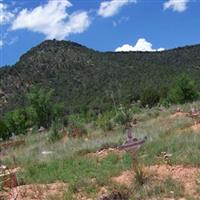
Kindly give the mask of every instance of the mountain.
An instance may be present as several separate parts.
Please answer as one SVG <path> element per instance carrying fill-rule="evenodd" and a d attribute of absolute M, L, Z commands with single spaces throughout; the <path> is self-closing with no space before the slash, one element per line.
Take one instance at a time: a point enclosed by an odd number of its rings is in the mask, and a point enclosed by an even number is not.
<path fill-rule="evenodd" d="M 187 73 L 195 80 L 200 90 L 200 45 L 188 46 L 160 52 L 99 52 L 76 43 L 67 41 L 48 40 L 31 49 L 25 54 L 21 56 L 19 61 L 14 65 L 0 68 L 0 113 L 4 113 L 8 109 L 24 104 L 24 93 L 34 85 L 40 87 L 51 88 L 55 89 L 56 100 L 64 101 L 67 108 L 72 110 L 101 108 L 105 109 L 113 103 L 129 103 L 139 98 L 143 90 L 148 87 L 154 88 L 158 91 L 163 91 L 172 84 L 176 77 L 182 73 Z"/>

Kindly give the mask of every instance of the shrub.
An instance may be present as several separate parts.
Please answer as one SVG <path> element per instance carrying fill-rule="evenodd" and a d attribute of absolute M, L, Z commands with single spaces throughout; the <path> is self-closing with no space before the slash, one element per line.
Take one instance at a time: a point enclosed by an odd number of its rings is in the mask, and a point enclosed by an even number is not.
<path fill-rule="evenodd" d="M 139 105 L 132 105 L 131 110 L 132 113 L 136 114 L 141 113 L 141 107 L 140 109 Z"/>
<path fill-rule="evenodd" d="M 156 105 L 156 103 L 157 105 L 160 99 L 160 96 L 158 92 L 154 89 L 152 88 L 148 88 L 144 90 L 141 96 L 141 100 L 140 98 L 142 106 L 144 106 L 144 107 L 148 105 L 149 108 L 150 106 L 150 108 Z"/>
<path fill-rule="evenodd" d="M 145 183 L 146 179 L 146 175 L 142 166 L 140 165 L 134 167 L 135 169 L 134 168 L 135 174 L 135 178 L 136 184 L 141 185 L 143 185 Z"/>
<path fill-rule="evenodd" d="M 170 107 L 170 103 L 169 99 L 165 98 L 166 99 L 162 99 L 160 102 L 160 106 L 164 106 L 165 108 L 169 108 Z"/>
<path fill-rule="evenodd" d="M 69 135 L 73 137 L 82 136 L 87 134 L 87 130 L 84 125 L 84 122 L 82 121 L 83 119 L 78 115 L 72 114 L 74 115 L 70 115 L 68 118 L 68 127 Z"/>
<path fill-rule="evenodd" d="M 115 122 L 118 124 L 122 125 L 126 125 L 127 123 L 131 121 L 132 117 L 131 109 L 128 109 L 121 105 L 117 112 L 116 116 L 115 117 Z"/>
<path fill-rule="evenodd" d="M 62 124 L 57 120 L 58 121 L 54 121 L 52 122 L 49 136 L 49 140 L 52 142 L 59 140 L 62 136 L 62 134 L 60 130 L 62 129 Z"/>
<path fill-rule="evenodd" d="M 25 134 L 27 129 L 30 125 L 31 122 L 29 120 L 29 115 L 26 109 L 24 108 L 20 108 L 22 109 L 17 109 L 6 114 L 5 118 L 5 122 L 8 129 L 9 133 L 15 133 L 17 135 L 21 134 Z"/>
<path fill-rule="evenodd" d="M 104 119 L 102 120 L 101 120 L 99 124 L 100 128 L 101 128 L 105 131 L 109 131 L 113 130 L 114 126 L 113 122 L 111 122 L 113 121 L 108 119 Z"/>
<path fill-rule="evenodd" d="M 168 96 L 169 101 L 172 103 L 178 103 L 182 104 L 187 102 L 191 102 L 197 99 L 198 99 L 199 95 L 197 90 L 195 86 L 195 82 L 188 76 L 184 74 L 177 78 L 177 79 L 174 85 L 170 90 Z"/>
<path fill-rule="evenodd" d="M 104 131 L 108 131 L 113 130 L 114 126 L 114 123 L 113 118 L 115 117 L 116 113 L 117 112 L 113 110 L 109 110 L 111 111 L 108 111 L 99 116 L 97 120 L 96 121 L 97 126 L 104 130 Z"/>
<path fill-rule="evenodd" d="M 0 138 L 2 138 L 4 140 L 8 139 L 11 135 L 10 135 L 7 127 L 4 121 L 0 119 Z"/>

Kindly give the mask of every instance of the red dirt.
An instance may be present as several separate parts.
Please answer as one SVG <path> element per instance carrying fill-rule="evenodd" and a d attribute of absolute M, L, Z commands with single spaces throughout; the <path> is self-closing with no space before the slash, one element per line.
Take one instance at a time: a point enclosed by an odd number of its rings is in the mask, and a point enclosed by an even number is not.
<path fill-rule="evenodd" d="M 196 132 L 197 130 L 199 134 L 200 132 L 200 123 L 197 124 L 192 126 L 191 129 Z"/>
<path fill-rule="evenodd" d="M 7 195 L 8 200 L 46 200 L 51 197 L 52 198 L 56 196 L 56 198 L 62 198 L 62 197 L 64 193 L 68 188 L 67 184 L 63 183 L 53 183 L 51 184 L 36 184 L 20 186 L 17 187 L 12 189 L 8 196 Z"/>
<path fill-rule="evenodd" d="M 171 178 L 178 181 L 184 185 L 185 189 L 188 193 L 192 193 L 196 191 L 196 186 L 197 176 L 200 172 L 200 168 L 191 167 L 187 167 L 179 165 L 175 166 L 159 165 L 155 165 L 157 166 L 150 166 L 150 167 L 146 169 L 149 170 L 157 175 L 158 175 L 158 179 L 162 180 L 168 176 L 169 176 L 173 177 Z"/>
<path fill-rule="evenodd" d="M 200 123 L 199 123 L 197 124 L 196 124 L 186 128 L 176 130 L 179 132 L 190 131 L 192 130 L 194 133 L 200 133 Z"/>
<path fill-rule="evenodd" d="M 176 112 L 169 117 L 171 118 L 184 117 L 188 114 L 187 113 L 181 112 Z"/>
<path fill-rule="evenodd" d="M 168 177 L 168 176 L 175 180 L 180 182 L 184 186 L 187 193 L 189 194 L 193 194 L 196 192 L 197 182 L 197 175 L 200 174 L 200 168 L 190 167 L 186 167 L 179 165 L 174 166 L 162 165 L 154 165 L 156 166 L 145 167 L 145 171 L 149 174 L 154 174 L 157 180 L 162 181 Z M 121 174 L 121 175 L 117 177 L 113 177 L 111 180 L 119 184 L 130 186 L 132 183 L 134 175 L 134 172 L 132 171 L 126 171 Z"/>
<path fill-rule="evenodd" d="M 120 176 L 111 178 L 111 180 L 122 185 L 129 186 L 131 185 L 133 181 L 134 173 L 133 171 L 124 171 Z"/>

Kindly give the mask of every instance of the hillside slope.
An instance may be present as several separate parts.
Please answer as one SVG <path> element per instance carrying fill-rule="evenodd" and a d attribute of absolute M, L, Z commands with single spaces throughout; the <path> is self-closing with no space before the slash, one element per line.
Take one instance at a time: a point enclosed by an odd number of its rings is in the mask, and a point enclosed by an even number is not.
<path fill-rule="evenodd" d="M 191 46 L 160 52 L 137 52 L 115 53 L 111 52 L 101 53 L 85 47 L 76 43 L 65 41 L 47 40 L 32 49 L 25 54 L 21 56 L 20 60 L 13 66 L 0 68 L 0 113 L 3 113 L 6 109 L 15 107 L 24 103 L 23 95 L 31 86 L 35 85 L 55 89 L 57 98 L 65 102 L 68 109 L 91 108 L 104 108 L 113 102 L 113 98 L 118 103 L 130 102 L 135 99 L 138 99 L 142 91 L 147 87 L 151 87 L 159 89 L 165 88 L 172 84 L 175 77 L 181 73 L 186 73 L 192 76 L 197 82 L 197 86 L 200 90 L 200 45 Z"/>

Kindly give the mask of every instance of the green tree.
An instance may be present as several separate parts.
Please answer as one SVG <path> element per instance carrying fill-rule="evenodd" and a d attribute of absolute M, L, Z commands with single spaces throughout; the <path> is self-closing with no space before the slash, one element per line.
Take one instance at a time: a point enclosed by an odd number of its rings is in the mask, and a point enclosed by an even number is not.
<path fill-rule="evenodd" d="M 9 132 L 10 133 L 14 132 L 16 135 L 21 134 L 25 134 L 28 127 L 30 127 L 29 120 L 29 114 L 26 109 L 27 108 L 20 108 L 13 111 L 9 112 L 5 115 L 5 122 Z"/>
<path fill-rule="evenodd" d="M 51 123 L 56 119 L 62 116 L 63 112 L 63 104 L 61 103 L 55 103 L 53 99 L 54 95 L 54 91 L 53 90 L 49 90 L 34 88 L 27 94 L 28 101 L 30 105 L 36 114 L 36 123 L 39 127 L 42 126 L 46 128 L 50 127 Z"/>
<path fill-rule="evenodd" d="M 184 103 L 193 101 L 198 99 L 199 96 L 198 91 L 196 88 L 195 83 L 188 75 L 184 74 L 177 78 L 177 79 L 175 83 L 170 90 L 168 96 L 169 101 L 172 103 L 179 103 L 183 104 Z"/>

